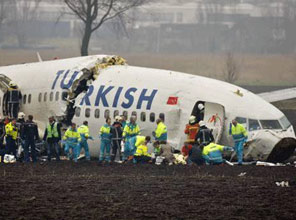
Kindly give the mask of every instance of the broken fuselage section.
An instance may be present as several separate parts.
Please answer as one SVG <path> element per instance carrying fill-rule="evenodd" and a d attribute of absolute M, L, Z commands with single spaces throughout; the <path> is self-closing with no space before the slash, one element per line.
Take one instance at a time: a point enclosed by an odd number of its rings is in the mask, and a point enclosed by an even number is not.
<path fill-rule="evenodd" d="M 63 82 L 68 81 L 68 83 L 62 83 L 63 95 L 62 95 L 65 106 L 61 106 L 61 110 L 59 115 L 55 115 L 59 122 L 65 127 L 71 125 L 73 117 L 74 117 L 77 103 L 77 98 L 84 94 L 88 91 L 89 87 L 99 76 L 101 71 L 111 66 L 118 65 L 126 65 L 126 61 L 122 58 L 118 56 L 106 56 L 102 58 L 97 58 L 94 62 L 93 60 L 89 63 L 81 67 L 76 67 L 72 75 L 68 74 L 71 71 L 69 70 L 65 73 L 62 71 L 58 72 L 53 87 L 54 87 L 56 82 L 61 74 L 64 74 Z"/>

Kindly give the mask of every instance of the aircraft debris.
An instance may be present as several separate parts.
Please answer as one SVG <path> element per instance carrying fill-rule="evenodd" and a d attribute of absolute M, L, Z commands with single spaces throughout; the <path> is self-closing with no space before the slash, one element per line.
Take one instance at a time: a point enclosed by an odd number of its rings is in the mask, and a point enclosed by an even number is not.
<path fill-rule="evenodd" d="M 246 175 L 246 172 L 243 172 L 241 173 L 237 176 L 242 177 Z"/>
<path fill-rule="evenodd" d="M 90 84 L 97 79 L 100 74 L 101 71 L 111 66 L 118 65 L 127 65 L 126 60 L 121 57 L 117 56 L 108 56 L 101 59 L 97 59 L 96 63 L 95 63 L 89 68 L 84 68 L 79 71 L 82 72 L 81 76 L 73 82 L 70 88 L 66 91 L 67 95 L 65 98 L 66 103 L 67 101 L 67 106 L 65 111 L 65 115 L 62 120 L 61 122 L 68 126 L 69 125 L 70 125 L 75 114 L 76 106 L 75 107 L 76 102 L 76 98 L 81 94 L 87 92 Z"/>
<path fill-rule="evenodd" d="M 245 145 L 244 155 L 244 159 L 248 161 L 265 161 L 273 163 L 281 163 L 288 159 L 292 155 L 295 150 L 296 146 L 296 139 L 288 137 L 284 137 L 281 133 L 277 133 L 273 131 L 269 130 L 263 130 L 256 133 Z M 273 145 L 275 147 L 269 147 Z"/>

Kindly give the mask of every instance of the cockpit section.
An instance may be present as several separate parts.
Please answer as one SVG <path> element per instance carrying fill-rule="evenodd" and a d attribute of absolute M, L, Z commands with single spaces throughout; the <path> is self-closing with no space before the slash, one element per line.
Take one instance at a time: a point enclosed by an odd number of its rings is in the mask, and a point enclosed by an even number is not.
<path fill-rule="evenodd" d="M 235 118 L 237 122 L 243 125 L 249 132 L 260 130 L 286 130 L 291 127 L 291 123 L 289 121 L 286 116 L 284 116 L 277 120 L 275 119 L 264 119 L 260 120 L 247 118 L 243 117 L 237 117 Z"/>
<path fill-rule="evenodd" d="M 291 124 L 286 117 L 287 116 L 283 116 L 279 119 L 254 119 L 242 117 L 236 117 L 237 122 L 243 125 L 248 131 L 248 141 L 245 146 L 244 151 L 244 160 L 265 160 L 271 162 L 283 162 L 291 156 L 295 150 L 296 146 L 296 139 L 291 137 L 295 136 L 294 131 Z"/>

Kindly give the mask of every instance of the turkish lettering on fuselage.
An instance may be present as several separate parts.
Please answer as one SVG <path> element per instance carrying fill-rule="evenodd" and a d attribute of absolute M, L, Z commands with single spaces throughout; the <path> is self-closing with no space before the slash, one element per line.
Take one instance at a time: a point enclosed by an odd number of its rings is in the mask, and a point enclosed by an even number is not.
<path fill-rule="evenodd" d="M 100 85 L 97 89 L 92 85 L 90 85 L 86 93 L 82 99 L 80 105 L 92 106 L 101 107 L 99 106 L 106 107 L 111 107 L 116 108 L 120 107 L 128 109 L 136 102 L 136 109 L 143 109 L 143 103 L 146 102 L 146 110 L 150 110 L 152 106 L 155 97 L 158 91 L 157 89 L 152 89 L 152 91 L 147 91 L 149 90 L 145 88 L 139 89 L 134 87 L 126 88 L 119 86 L 120 87 Z M 59 70 L 56 75 L 51 88 L 53 91 L 56 87 L 59 79 L 63 74 L 60 84 L 60 89 L 70 89 L 74 81 L 78 75 L 79 71 L 73 71 L 71 76 L 71 70 Z M 91 98 L 94 94 L 96 97 L 94 103 L 91 103 Z M 110 93 L 115 91 L 114 96 L 110 97 Z M 123 97 L 125 101 L 119 102 L 119 101 Z M 69 79 L 67 83 L 66 79 Z M 95 89 L 97 91 L 95 94 Z M 136 96 L 138 98 L 136 101 Z"/>

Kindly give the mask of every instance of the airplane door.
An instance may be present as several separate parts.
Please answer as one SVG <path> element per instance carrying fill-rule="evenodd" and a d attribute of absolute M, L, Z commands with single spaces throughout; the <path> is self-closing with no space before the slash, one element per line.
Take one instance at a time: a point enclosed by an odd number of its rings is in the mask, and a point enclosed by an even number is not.
<path fill-rule="evenodd" d="M 6 76 L 2 74 L 0 74 L 0 113 L 1 117 L 4 117 L 5 114 L 3 113 L 5 112 L 4 109 L 4 95 L 9 87 L 9 82 L 12 80 L 10 79 Z"/>
<path fill-rule="evenodd" d="M 225 116 L 225 111 L 224 106 L 221 105 L 216 103 L 205 102 L 204 107 L 205 105 L 204 112 L 204 121 L 206 124 L 206 125 L 208 128 L 213 130 L 213 135 L 215 139 L 215 143 L 219 143 L 221 139 L 223 132 L 224 128 Z"/>

